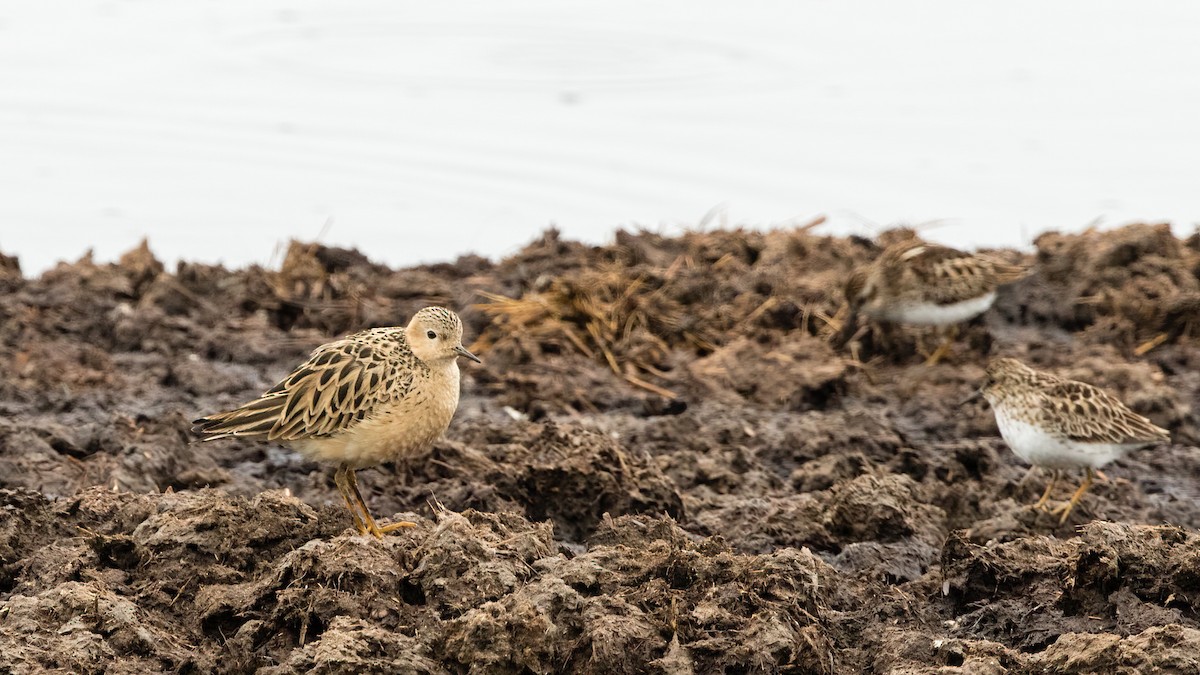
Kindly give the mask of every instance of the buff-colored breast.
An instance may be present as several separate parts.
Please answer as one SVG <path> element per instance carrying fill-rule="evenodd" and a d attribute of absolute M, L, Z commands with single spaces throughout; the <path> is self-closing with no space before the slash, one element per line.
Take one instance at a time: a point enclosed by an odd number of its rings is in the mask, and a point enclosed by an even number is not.
<path fill-rule="evenodd" d="M 408 394 L 399 400 L 382 405 L 363 420 L 350 428 L 328 437 L 303 439 L 290 443 L 301 453 L 313 459 L 334 463 L 344 463 L 361 468 L 421 455 L 446 431 L 458 405 L 460 384 L 459 367 L 451 361 L 448 367 L 439 371 L 432 371 L 414 383 Z"/>

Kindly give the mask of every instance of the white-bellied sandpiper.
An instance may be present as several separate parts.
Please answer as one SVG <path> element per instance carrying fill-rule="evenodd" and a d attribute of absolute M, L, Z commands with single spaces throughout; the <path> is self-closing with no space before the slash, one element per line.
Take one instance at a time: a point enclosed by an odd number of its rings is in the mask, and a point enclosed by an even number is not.
<path fill-rule="evenodd" d="M 985 381 L 979 392 L 991 405 L 1002 437 L 1016 455 L 1031 465 L 1052 470 L 1053 475 L 1043 495 L 1034 506 L 1041 509 L 1049 498 L 1062 470 L 1081 467 L 1085 468 L 1085 479 L 1069 500 L 1054 511 L 1061 514 L 1059 524 L 1064 522 L 1092 483 L 1095 471 L 1131 450 L 1170 441 L 1169 432 L 1134 412 L 1117 399 L 1097 387 L 1035 370 L 1012 358 L 996 358 L 988 364 Z"/>
<path fill-rule="evenodd" d="M 909 240 L 888 247 L 871 263 L 855 271 L 846 283 L 844 292 L 850 314 L 845 329 L 848 335 L 858 328 L 855 322 L 859 313 L 880 322 L 925 326 L 950 327 L 940 346 L 926 360 L 927 365 L 933 365 L 946 355 L 957 332 L 957 325 L 983 313 L 994 303 L 998 286 L 1021 279 L 1027 272 L 1027 268 L 991 258 L 917 240 Z"/>

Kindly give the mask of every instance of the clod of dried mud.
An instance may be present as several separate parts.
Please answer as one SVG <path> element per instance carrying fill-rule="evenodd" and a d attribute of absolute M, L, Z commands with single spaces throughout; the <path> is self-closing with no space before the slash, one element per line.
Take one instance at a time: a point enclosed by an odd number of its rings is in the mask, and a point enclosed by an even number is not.
<path fill-rule="evenodd" d="M 471 256 L 449 263 L 392 271 L 353 251 L 293 241 L 278 271 L 181 263 L 169 271 L 144 244 L 110 265 L 85 258 L 27 280 L 14 257 L 0 257 L 0 670 L 18 672 L 751 673 L 1123 673 L 1200 671 L 1200 549 L 1199 350 L 1200 235 L 1178 240 L 1165 226 L 1138 225 L 1107 232 L 1042 235 L 1035 254 L 995 253 L 1035 264 L 1031 276 L 1001 291 L 995 309 L 966 327 L 948 363 L 920 366 L 921 331 L 875 327 L 843 350 L 831 344 L 847 272 L 911 230 L 887 232 L 877 242 L 816 236 L 807 228 L 770 232 L 620 233 L 611 246 L 586 246 L 550 233 L 499 263 Z M 450 433 L 421 460 L 361 473 L 368 500 L 381 517 L 415 521 L 417 527 L 379 541 L 354 535 L 327 470 L 279 447 L 240 441 L 195 445 L 185 431 L 195 414 L 234 405 L 267 388 L 318 343 L 362 327 L 394 324 L 433 302 L 459 309 L 486 365 L 464 367 L 464 398 Z M 1170 445 L 1137 452 L 1111 466 L 1065 527 L 1027 508 L 1043 487 L 1004 446 L 984 403 L 960 404 L 997 353 L 1108 387 L 1174 435 Z"/>

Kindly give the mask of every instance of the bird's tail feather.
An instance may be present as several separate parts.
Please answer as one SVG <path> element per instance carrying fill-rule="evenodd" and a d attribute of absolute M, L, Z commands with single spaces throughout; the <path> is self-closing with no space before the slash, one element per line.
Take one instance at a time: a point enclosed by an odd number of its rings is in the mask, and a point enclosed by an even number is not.
<path fill-rule="evenodd" d="M 1030 265 L 1009 263 L 1005 261 L 989 257 L 987 259 L 991 266 L 996 279 L 999 284 L 1006 284 L 1013 283 L 1022 279 L 1029 275 L 1032 270 Z"/>
<path fill-rule="evenodd" d="M 281 419 L 284 400 L 282 397 L 263 397 L 234 410 L 215 414 L 194 420 L 191 432 L 203 441 L 208 441 L 235 436 L 248 437 L 267 437 Z"/>

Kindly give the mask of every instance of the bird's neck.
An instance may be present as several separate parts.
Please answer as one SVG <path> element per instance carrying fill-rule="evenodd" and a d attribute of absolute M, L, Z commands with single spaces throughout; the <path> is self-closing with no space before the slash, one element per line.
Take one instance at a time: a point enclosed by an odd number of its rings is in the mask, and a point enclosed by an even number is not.
<path fill-rule="evenodd" d="M 450 358 L 424 362 L 429 369 L 431 375 L 435 377 L 452 377 L 457 378 L 459 374 L 459 367 L 456 358 Z"/>

